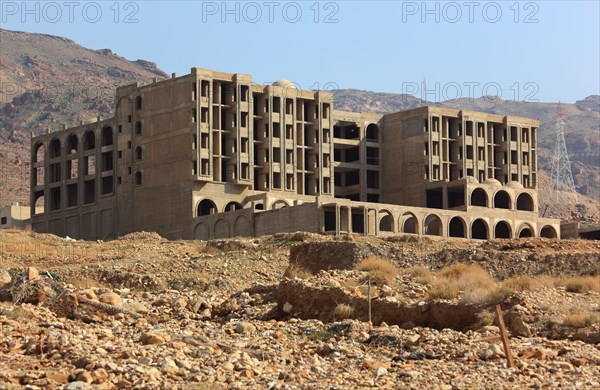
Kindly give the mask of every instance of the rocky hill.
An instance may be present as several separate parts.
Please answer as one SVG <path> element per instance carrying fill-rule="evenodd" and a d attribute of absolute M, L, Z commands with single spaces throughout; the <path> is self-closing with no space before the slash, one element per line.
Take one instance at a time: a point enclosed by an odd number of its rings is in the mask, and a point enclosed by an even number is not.
<path fill-rule="evenodd" d="M 81 46 L 69 39 L 48 35 L 12 31 L 0 29 L 1 56 L 0 65 L 0 205 L 14 201 L 28 202 L 29 170 L 29 134 L 60 129 L 64 123 L 70 126 L 99 117 L 107 118 L 113 114 L 114 91 L 117 86 L 136 81 L 168 77 L 155 63 L 143 60 L 131 61 L 119 56 L 108 49 L 93 50 Z M 430 103 L 409 95 L 383 93 L 346 89 L 335 92 L 335 107 L 344 110 L 385 113 L 412 108 L 428 104 L 536 118 L 541 120 L 539 136 L 540 147 L 539 158 L 542 170 L 546 167 L 552 142 L 549 130 L 553 125 L 556 103 L 529 103 L 509 101 L 496 98 L 460 99 L 439 103 Z M 600 96 L 594 95 L 572 104 L 562 104 L 565 115 L 567 141 L 578 191 L 594 201 L 581 197 L 582 201 L 597 214 L 600 197 Z M 568 209 L 555 215 L 571 215 L 572 210 Z"/>
<path fill-rule="evenodd" d="M 137 81 L 148 80 L 154 77 L 161 79 L 167 76 L 156 64 L 145 60 L 130 61 L 117 55 L 108 49 L 92 50 L 81 46 L 71 40 L 55 36 L 12 31 L 0 29 L 0 204 L 4 205 L 14 201 L 29 203 L 29 136 L 49 129 L 58 130 L 65 124 L 71 126 L 83 121 L 90 121 L 98 116 L 105 118 L 113 115 L 114 90 L 117 86 Z"/>

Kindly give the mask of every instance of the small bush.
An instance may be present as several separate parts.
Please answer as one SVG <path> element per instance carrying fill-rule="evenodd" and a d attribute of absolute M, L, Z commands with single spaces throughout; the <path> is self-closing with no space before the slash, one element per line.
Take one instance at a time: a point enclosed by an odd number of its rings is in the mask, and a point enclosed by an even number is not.
<path fill-rule="evenodd" d="M 433 285 L 428 291 L 428 296 L 430 300 L 441 299 L 456 299 L 458 296 L 459 290 L 454 284 L 442 281 L 436 281 Z"/>
<path fill-rule="evenodd" d="M 486 305 L 499 303 L 505 300 L 510 293 L 511 292 L 502 287 L 493 287 L 491 288 L 480 288 L 470 289 L 466 291 L 461 298 L 465 303 L 474 304 Z"/>
<path fill-rule="evenodd" d="M 340 320 L 352 318 L 354 314 L 354 308 L 351 306 L 347 304 L 338 304 L 335 308 L 333 314 L 335 318 Z"/>
<path fill-rule="evenodd" d="M 539 286 L 542 286 L 548 288 L 554 288 L 556 285 L 558 280 L 554 277 L 549 275 L 540 275 L 535 277 L 535 280 Z"/>
<path fill-rule="evenodd" d="M 572 312 L 566 314 L 563 321 L 563 325 L 576 328 L 582 328 L 590 326 L 595 323 L 600 322 L 600 317 L 599 315 L 582 312 Z"/>
<path fill-rule="evenodd" d="M 291 264 L 286 270 L 284 274 L 285 277 L 292 279 L 298 277 L 296 278 L 304 279 L 308 279 L 312 277 L 313 275 L 314 274 L 307 269 L 297 264 Z"/>
<path fill-rule="evenodd" d="M 419 265 L 421 266 L 414 266 L 406 269 L 406 273 L 413 277 L 416 282 L 420 284 L 430 284 L 433 282 L 434 276 L 429 269 L 425 266 Z"/>
<path fill-rule="evenodd" d="M 567 278 L 564 282 L 565 287 L 567 292 L 583 293 L 593 291 L 600 292 L 600 278 L 592 276 L 576 276 Z"/>
<path fill-rule="evenodd" d="M 531 277 L 526 275 L 516 275 L 505 280 L 502 284 L 504 288 L 510 291 L 515 292 L 528 291 L 537 289 L 541 286 L 538 281 Z"/>
<path fill-rule="evenodd" d="M 357 270 L 362 271 L 366 271 L 369 275 L 370 278 L 376 282 L 383 284 L 392 285 L 393 282 L 398 273 L 398 269 L 395 264 L 386 259 L 375 257 L 368 257 L 361 261 L 357 266 Z"/>
<path fill-rule="evenodd" d="M 490 311 L 486 310 L 483 310 L 478 313 L 477 314 L 477 322 L 474 324 L 473 328 L 475 329 L 479 329 L 486 326 L 493 325 L 494 323 L 495 318 L 495 314 Z"/>
<path fill-rule="evenodd" d="M 481 288 L 493 288 L 495 285 L 493 278 L 488 274 L 486 270 L 479 266 L 473 264 L 455 263 L 441 270 L 438 275 L 443 278 L 454 281 L 459 290 L 465 290 Z"/>

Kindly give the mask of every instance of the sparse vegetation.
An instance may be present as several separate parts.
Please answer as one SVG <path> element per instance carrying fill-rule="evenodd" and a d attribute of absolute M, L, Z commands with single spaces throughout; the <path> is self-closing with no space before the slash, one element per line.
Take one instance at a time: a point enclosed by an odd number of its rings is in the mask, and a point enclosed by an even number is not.
<path fill-rule="evenodd" d="M 352 318 L 354 314 L 354 308 L 351 306 L 347 304 L 338 304 L 335 308 L 333 313 L 334 317 L 335 318 L 340 320 Z"/>
<path fill-rule="evenodd" d="M 459 291 L 457 287 L 450 283 L 437 282 L 428 290 L 428 296 L 430 300 L 439 299 L 457 299 Z"/>
<path fill-rule="evenodd" d="M 507 290 L 513 292 L 517 292 L 534 290 L 542 286 L 536 279 L 535 279 L 527 275 L 517 275 L 509 278 L 504 281 L 501 285 Z"/>
<path fill-rule="evenodd" d="M 389 260 L 377 257 L 368 257 L 361 261 L 357 266 L 357 270 L 367 272 L 369 276 L 375 283 L 391 285 L 398 273 L 398 269 L 396 265 Z"/>
<path fill-rule="evenodd" d="M 426 266 L 420 265 L 419 266 L 415 266 L 405 269 L 405 272 L 414 278 L 415 282 L 426 285 L 426 284 L 430 284 L 434 281 L 434 276 L 430 270 Z"/>
<path fill-rule="evenodd" d="M 477 314 L 477 321 L 474 327 L 476 330 L 485 326 L 493 325 L 495 318 L 495 314 L 490 311 L 486 310 L 483 310 L 478 313 Z"/>
<path fill-rule="evenodd" d="M 590 313 L 578 311 L 574 312 L 566 313 L 563 321 L 563 325 L 572 327 L 577 328 L 582 328 L 590 326 L 595 323 L 600 322 L 600 315 L 594 313 Z"/>
<path fill-rule="evenodd" d="M 565 279 L 564 284 L 567 292 L 583 293 L 593 291 L 600 292 L 600 277 L 590 276 L 576 276 Z"/>

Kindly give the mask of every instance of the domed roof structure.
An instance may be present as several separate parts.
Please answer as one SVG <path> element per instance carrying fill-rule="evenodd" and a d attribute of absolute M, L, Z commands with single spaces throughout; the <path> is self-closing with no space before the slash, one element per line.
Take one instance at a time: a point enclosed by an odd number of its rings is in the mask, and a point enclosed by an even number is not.
<path fill-rule="evenodd" d="M 497 186 L 501 186 L 501 184 L 497 179 L 491 178 L 487 178 L 483 183 L 483 184 L 487 184 Z"/>
<path fill-rule="evenodd" d="M 523 188 L 523 185 L 519 182 L 515 181 L 511 181 L 507 183 L 506 186 L 512 188 Z"/>
<path fill-rule="evenodd" d="M 290 88 L 297 89 L 296 85 L 292 82 L 288 80 L 285 79 L 281 79 L 276 81 L 271 85 L 287 88 Z"/>

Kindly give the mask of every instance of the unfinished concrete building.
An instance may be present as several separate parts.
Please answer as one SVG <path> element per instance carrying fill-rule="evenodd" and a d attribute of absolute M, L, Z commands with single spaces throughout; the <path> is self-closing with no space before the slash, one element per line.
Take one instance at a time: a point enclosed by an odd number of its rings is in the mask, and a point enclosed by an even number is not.
<path fill-rule="evenodd" d="M 480 239 L 526 237 L 559 237 L 560 221 L 538 217 L 536 136 L 538 120 L 432 107 L 423 107 L 386 115 L 337 111 L 330 92 L 298 90 L 290 81 L 280 80 L 270 85 L 254 85 L 251 76 L 193 68 L 189 75 L 143 84 L 136 83 L 116 89 L 115 117 L 31 138 L 31 207 L 33 230 L 89 240 L 114 238 L 133 231 L 155 231 L 168 238 L 203 239 L 261 235 L 284 231 L 304 231 L 330 233 L 352 232 L 369 235 L 408 233 Z M 43 213 L 34 211 L 43 204 Z"/>

